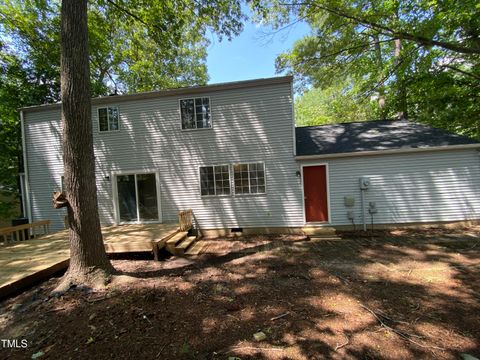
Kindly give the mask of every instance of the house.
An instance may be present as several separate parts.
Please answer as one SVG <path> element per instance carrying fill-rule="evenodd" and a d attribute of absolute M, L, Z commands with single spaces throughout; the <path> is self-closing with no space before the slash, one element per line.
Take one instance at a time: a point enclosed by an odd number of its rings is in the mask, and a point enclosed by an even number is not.
<path fill-rule="evenodd" d="M 191 208 L 200 229 L 216 229 L 237 230 L 256 229 L 260 231 L 299 229 L 307 225 L 357 225 L 372 220 L 376 223 L 412 223 L 480 219 L 480 144 L 472 140 L 418 124 L 402 121 L 384 121 L 295 128 L 293 114 L 292 76 L 273 78 L 96 98 L 92 100 L 92 121 L 100 218 L 103 225 L 137 222 L 175 222 L 179 210 Z M 52 192 L 62 188 L 61 104 L 21 108 L 25 169 L 26 207 L 30 220 L 52 219 L 52 228 L 63 229 L 64 210 L 54 210 L 51 204 Z"/>

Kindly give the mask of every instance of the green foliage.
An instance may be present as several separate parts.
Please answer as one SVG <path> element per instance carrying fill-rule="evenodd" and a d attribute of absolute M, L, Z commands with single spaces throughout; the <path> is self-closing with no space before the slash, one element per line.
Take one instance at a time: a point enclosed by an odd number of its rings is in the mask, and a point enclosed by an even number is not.
<path fill-rule="evenodd" d="M 367 100 L 363 102 L 357 101 L 354 96 L 355 92 L 351 87 L 345 86 L 345 84 L 339 83 L 325 89 L 315 88 L 306 91 L 295 99 L 295 120 L 297 126 L 307 126 L 343 122 L 362 121 L 371 119 L 375 117 L 375 104 L 371 101 Z"/>
<path fill-rule="evenodd" d="M 106 95 L 112 92 L 135 92 L 182 86 L 205 84 L 208 80 L 206 64 L 206 48 L 209 43 L 208 37 L 213 34 L 230 39 L 242 30 L 244 17 L 239 0 L 90 0 L 89 4 L 89 44 L 92 96 Z M 17 194 L 17 177 L 21 156 L 18 108 L 31 105 L 60 101 L 60 0 L 5 0 L 0 2 L 0 65 L 2 69 L 0 78 L 0 191 L 10 197 Z M 0 216 L 11 217 L 12 205 L 3 201 L 0 205 Z"/>
<path fill-rule="evenodd" d="M 334 0 L 294 1 L 288 3 L 276 0 L 259 0 L 252 3 L 258 19 L 269 23 L 278 28 L 299 20 L 305 21 L 311 26 L 312 32 L 295 43 L 292 49 L 277 58 L 277 71 L 296 75 L 296 90 L 301 92 L 309 88 L 320 89 L 297 99 L 298 103 L 314 103 L 313 97 L 317 97 L 319 105 L 331 101 L 332 109 L 326 105 L 317 106 L 314 114 L 300 113 L 302 124 L 329 121 L 344 121 L 344 119 L 389 118 L 402 114 L 410 118 L 480 139 L 479 125 L 480 103 L 478 99 L 480 87 L 480 9 L 476 1 L 396 0 Z M 372 109 L 371 99 L 377 99 L 379 105 Z M 352 85 L 346 93 L 343 85 L 346 82 Z"/>

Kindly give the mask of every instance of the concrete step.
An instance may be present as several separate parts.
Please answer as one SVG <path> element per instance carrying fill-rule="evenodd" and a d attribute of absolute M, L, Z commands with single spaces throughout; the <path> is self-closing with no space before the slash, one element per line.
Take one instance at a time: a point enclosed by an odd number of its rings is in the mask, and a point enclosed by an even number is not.
<path fill-rule="evenodd" d="M 319 226 L 319 227 L 310 226 L 302 227 L 302 231 L 306 234 L 304 235 L 319 237 L 324 236 L 329 237 L 336 236 L 336 232 L 335 228 L 329 227 L 323 227 Z"/>
<path fill-rule="evenodd" d="M 309 236 L 310 241 L 316 242 L 319 241 L 340 241 L 344 240 L 340 237 L 336 236 Z"/>
<path fill-rule="evenodd" d="M 181 242 L 175 247 L 175 255 L 184 255 L 188 248 L 192 246 L 195 242 L 196 241 L 196 237 L 194 236 L 189 236 Z"/>
<path fill-rule="evenodd" d="M 176 245 L 180 243 L 182 241 L 187 238 L 188 234 L 189 233 L 185 231 L 181 231 L 179 232 L 166 241 L 166 248 L 169 252 L 174 253 L 175 251 Z"/>

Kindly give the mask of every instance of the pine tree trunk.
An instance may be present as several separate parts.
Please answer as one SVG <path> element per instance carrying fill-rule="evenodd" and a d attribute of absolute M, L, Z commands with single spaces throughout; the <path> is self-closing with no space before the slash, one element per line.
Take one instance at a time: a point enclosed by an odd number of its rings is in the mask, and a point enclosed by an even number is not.
<path fill-rule="evenodd" d="M 61 82 L 64 172 L 64 181 L 68 206 L 70 251 L 70 266 L 58 289 L 67 288 L 72 284 L 89 286 L 98 285 L 105 281 L 114 270 L 105 252 L 99 220 L 95 176 L 95 168 L 91 116 L 90 74 L 88 52 L 87 0 L 62 0 L 61 17 Z"/>

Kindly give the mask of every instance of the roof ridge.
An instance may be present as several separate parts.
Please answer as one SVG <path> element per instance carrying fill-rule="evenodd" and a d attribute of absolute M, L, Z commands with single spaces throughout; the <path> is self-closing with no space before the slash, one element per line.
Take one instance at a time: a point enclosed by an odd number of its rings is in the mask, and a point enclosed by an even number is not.
<path fill-rule="evenodd" d="M 398 119 L 393 118 L 389 119 L 378 119 L 359 121 L 348 121 L 336 123 L 332 123 L 317 125 L 297 126 L 296 128 L 318 127 L 323 127 L 327 126 L 340 125 L 351 124 L 360 123 L 364 123 L 385 122 L 406 121 L 410 122 L 418 124 L 418 123 L 413 120 L 409 119 Z"/>

